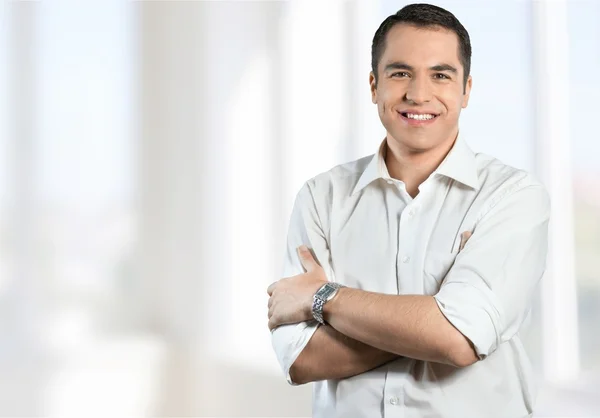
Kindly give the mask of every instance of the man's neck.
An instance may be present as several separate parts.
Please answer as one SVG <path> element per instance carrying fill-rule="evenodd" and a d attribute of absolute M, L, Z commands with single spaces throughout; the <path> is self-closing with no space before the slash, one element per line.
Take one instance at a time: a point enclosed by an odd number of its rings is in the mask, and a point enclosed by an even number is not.
<path fill-rule="evenodd" d="M 408 193 L 413 198 L 417 196 L 419 192 L 418 188 L 435 170 L 442 162 L 454 144 L 456 136 L 451 140 L 446 141 L 436 148 L 424 151 L 416 151 L 407 149 L 403 147 L 396 141 L 388 136 L 387 141 L 387 149 L 385 161 L 390 177 L 400 180 L 404 182 Z"/>

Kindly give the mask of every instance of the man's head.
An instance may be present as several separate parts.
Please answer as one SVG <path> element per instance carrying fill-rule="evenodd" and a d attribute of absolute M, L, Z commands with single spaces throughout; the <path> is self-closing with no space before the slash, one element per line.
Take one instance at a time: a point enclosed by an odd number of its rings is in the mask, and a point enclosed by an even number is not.
<path fill-rule="evenodd" d="M 372 99 L 378 106 L 379 115 L 389 135 L 408 148 L 417 151 L 425 151 L 453 139 L 458 129 L 458 119 L 461 109 L 467 107 L 472 81 L 470 75 L 471 47 L 468 32 L 453 14 L 439 7 L 426 4 L 411 4 L 385 19 L 375 33 L 372 46 L 372 73 L 370 77 Z"/>

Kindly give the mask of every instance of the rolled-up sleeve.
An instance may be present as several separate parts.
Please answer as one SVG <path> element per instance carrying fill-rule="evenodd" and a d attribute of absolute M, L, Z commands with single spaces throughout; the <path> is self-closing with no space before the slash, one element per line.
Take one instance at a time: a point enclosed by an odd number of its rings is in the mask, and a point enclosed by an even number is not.
<path fill-rule="evenodd" d="M 296 197 L 289 224 L 283 267 L 282 277 L 289 277 L 305 273 L 297 252 L 298 246 L 305 245 L 312 250 L 316 260 L 323 267 L 328 278 L 332 280 L 333 272 L 331 268 L 329 248 L 310 184 L 306 182 L 303 186 Z M 307 344 L 319 325 L 315 320 L 296 324 L 278 326 L 272 331 L 272 345 L 280 365 L 289 384 L 295 385 L 290 376 L 290 368 Z"/>
<path fill-rule="evenodd" d="M 438 306 L 447 319 L 466 337 L 471 341 L 479 358 L 483 359 L 495 351 L 500 344 L 509 340 L 516 334 L 530 311 L 534 294 L 545 269 L 548 245 L 548 227 L 550 212 L 550 200 L 544 187 L 540 185 L 529 185 L 505 196 L 487 212 L 476 225 L 473 234 L 464 248 L 457 256 L 453 266 L 444 279 L 439 292 L 435 296 Z"/>

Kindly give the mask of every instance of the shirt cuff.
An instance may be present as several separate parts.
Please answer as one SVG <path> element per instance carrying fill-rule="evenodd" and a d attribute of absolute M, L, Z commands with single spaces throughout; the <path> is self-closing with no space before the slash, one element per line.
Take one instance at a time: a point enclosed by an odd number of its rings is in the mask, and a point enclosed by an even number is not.
<path fill-rule="evenodd" d="M 297 384 L 293 382 L 289 373 L 291 367 L 299 355 L 306 346 L 320 324 L 314 321 L 303 322 L 296 324 L 284 325 L 280 326 L 273 330 L 271 338 L 273 347 L 280 365 L 283 371 L 287 381 L 291 385 L 296 386 Z"/>
<path fill-rule="evenodd" d="M 448 321 L 472 343 L 480 360 L 484 359 L 498 347 L 500 339 L 498 332 L 501 328 L 500 323 L 501 317 L 498 302 L 490 289 L 481 289 L 468 283 L 448 283 L 442 287 L 439 293 L 434 296 L 439 308 Z"/>

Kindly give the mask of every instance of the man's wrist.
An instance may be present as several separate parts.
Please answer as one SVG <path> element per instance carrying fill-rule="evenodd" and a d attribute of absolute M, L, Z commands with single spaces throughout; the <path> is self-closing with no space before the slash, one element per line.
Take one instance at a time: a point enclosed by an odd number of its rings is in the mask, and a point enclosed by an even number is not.
<path fill-rule="evenodd" d="M 320 283 L 312 293 L 313 296 L 311 298 L 308 302 L 305 308 L 305 313 L 307 317 L 307 318 L 314 319 L 313 314 L 313 312 L 314 298 L 317 293 L 323 286 L 323 285 L 327 283 L 327 281 L 322 281 L 324 282 Z"/>
<path fill-rule="evenodd" d="M 332 298 L 329 302 L 324 305 L 322 314 L 325 322 L 329 323 L 333 312 L 335 312 L 336 308 L 340 301 L 342 299 L 346 297 L 349 290 L 349 288 L 343 285 L 338 291 L 334 298 Z"/>

